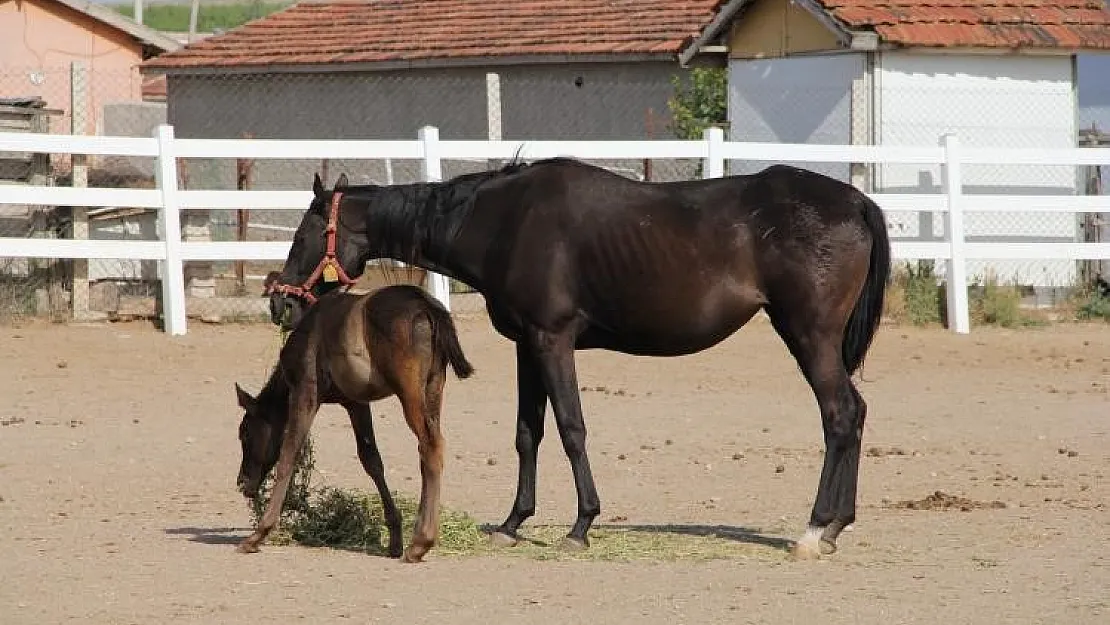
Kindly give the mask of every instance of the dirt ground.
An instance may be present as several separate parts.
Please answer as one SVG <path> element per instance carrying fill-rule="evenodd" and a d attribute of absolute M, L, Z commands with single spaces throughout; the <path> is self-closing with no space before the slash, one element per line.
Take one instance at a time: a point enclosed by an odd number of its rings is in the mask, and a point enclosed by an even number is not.
<path fill-rule="evenodd" d="M 249 511 L 234 486 L 239 456 L 233 381 L 257 391 L 277 352 L 277 336 L 270 326 L 191 326 L 187 337 L 171 338 L 139 323 L 91 326 L 30 325 L 0 328 L 0 623 L 463 623 L 760 623 L 947 623 L 1110 624 L 1110 325 L 1066 325 L 1020 330 L 975 329 L 970 336 L 889 326 L 882 328 L 859 385 L 870 406 L 861 471 L 859 519 L 834 556 L 815 562 L 794 561 L 781 546 L 799 535 L 809 514 L 820 466 L 821 435 L 815 401 L 768 323 L 757 319 L 727 342 L 698 356 L 651 360 L 592 351 L 578 356 L 591 458 L 604 509 L 598 523 L 661 526 L 666 533 L 718 531 L 752 542 L 751 557 L 697 562 L 535 560 L 507 554 L 456 557 L 432 553 L 421 566 L 331 549 L 269 546 L 252 556 L 236 554 L 233 544 L 248 533 Z M 444 500 L 487 524 L 503 520 L 516 487 L 512 345 L 494 334 L 483 316 L 459 319 L 462 343 L 479 373 L 468 382 L 448 381 L 445 427 L 449 445 Z M 366 488 L 344 413 L 326 406 L 314 427 L 317 465 L 327 483 Z M 548 436 L 541 450 L 537 517 L 525 527 L 573 521 L 575 497 L 570 471 L 549 416 Z M 419 484 L 415 444 L 393 399 L 375 404 L 378 433 L 392 489 L 416 494 Z M 923 499 L 939 491 L 985 504 L 972 510 L 899 508 L 898 501 Z"/>

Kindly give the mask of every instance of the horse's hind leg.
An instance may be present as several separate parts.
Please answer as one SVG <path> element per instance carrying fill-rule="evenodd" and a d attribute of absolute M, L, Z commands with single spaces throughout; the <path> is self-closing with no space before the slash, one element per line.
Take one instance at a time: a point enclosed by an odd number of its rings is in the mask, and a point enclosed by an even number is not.
<path fill-rule="evenodd" d="M 418 385 L 406 383 L 400 396 L 406 421 L 418 439 L 422 485 L 419 506 L 412 539 L 402 558 L 404 562 L 419 562 L 435 543 L 438 533 L 439 507 L 443 461 L 444 442 L 440 427 L 440 418 L 442 391 L 445 381 L 445 371 L 441 370 L 430 375 L 427 381 Z"/>
<path fill-rule="evenodd" d="M 259 546 L 277 525 L 291 480 L 296 459 L 306 440 L 308 433 L 319 407 L 314 385 L 309 385 L 308 389 L 303 386 L 294 391 L 290 399 L 290 411 L 288 423 L 283 439 L 278 461 L 274 470 L 274 486 L 266 510 L 255 531 L 238 545 L 238 551 L 245 553 L 253 553 L 259 551 Z"/>
<path fill-rule="evenodd" d="M 343 404 L 349 415 L 356 441 L 358 457 L 366 473 L 370 476 L 378 491 L 382 503 L 385 520 L 389 533 L 388 556 L 395 558 L 401 556 L 403 540 L 401 516 L 387 487 L 383 465 L 373 428 L 371 407 L 362 402 L 348 402 Z"/>
<path fill-rule="evenodd" d="M 842 332 L 832 330 L 833 324 L 814 323 L 812 318 L 795 311 L 786 315 L 769 311 L 774 326 L 795 357 L 815 395 L 821 415 L 826 451 L 815 502 L 805 535 L 794 546 L 795 555 L 800 558 L 812 558 L 833 553 L 836 549 L 836 540 L 843 529 L 855 520 L 856 495 L 862 434 L 866 411 L 866 404 L 852 383 L 843 363 L 840 344 Z"/>

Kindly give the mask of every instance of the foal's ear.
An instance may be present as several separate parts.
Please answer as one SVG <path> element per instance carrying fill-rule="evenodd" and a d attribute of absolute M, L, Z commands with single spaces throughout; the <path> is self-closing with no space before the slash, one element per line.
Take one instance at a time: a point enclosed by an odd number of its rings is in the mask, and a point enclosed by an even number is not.
<path fill-rule="evenodd" d="M 349 182 L 346 172 L 341 173 L 334 186 L 336 188 L 349 186 Z"/>
<path fill-rule="evenodd" d="M 249 413 L 253 413 L 256 406 L 256 399 L 244 390 L 236 382 L 235 389 L 239 406 Z"/>
<path fill-rule="evenodd" d="M 313 191 L 314 195 L 318 198 L 323 196 L 325 192 L 323 184 L 319 173 L 315 173 L 314 176 L 313 187 Z"/>

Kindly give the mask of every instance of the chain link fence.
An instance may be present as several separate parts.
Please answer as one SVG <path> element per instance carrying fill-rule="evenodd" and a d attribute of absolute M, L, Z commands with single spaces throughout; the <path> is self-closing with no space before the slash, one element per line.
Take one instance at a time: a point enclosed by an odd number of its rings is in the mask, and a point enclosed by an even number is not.
<path fill-rule="evenodd" d="M 201 73 L 144 78 L 135 69 L 101 70 L 77 65 L 49 72 L 0 65 L 0 131 L 71 132 L 150 137 L 156 124 L 169 122 L 179 138 L 336 139 L 415 139 L 421 126 L 437 126 L 442 140 L 609 140 L 674 139 L 668 102 L 676 92 L 671 79 L 682 72 L 672 62 L 616 64 L 560 64 L 505 67 L 490 75 L 484 68 L 408 69 L 403 71 L 292 73 Z M 822 71 L 830 80 L 755 87 L 732 75 L 730 139 L 834 144 L 857 143 L 936 145 L 941 132 L 956 132 L 963 143 L 999 147 L 1061 147 L 1074 144 L 1076 129 L 1059 108 L 1060 94 L 1047 93 L 1040 99 L 1019 93 L 1022 103 L 997 114 L 997 123 L 982 123 L 982 92 L 884 86 L 881 99 L 897 113 L 878 112 L 868 92 L 833 71 Z M 154 261 L 65 261 L 0 259 L 0 310 L 2 314 L 144 317 L 157 314 L 160 286 Z M 420 181 L 420 161 L 369 157 L 364 159 L 180 159 L 180 186 L 186 189 L 305 190 L 318 172 L 330 186 L 342 172 L 355 184 L 400 184 Z M 77 237 L 156 240 L 156 212 L 117 206 L 88 209 L 0 205 L 0 236 Z M 186 281 L 189 316 L 218 320 L 265 319 L 268 310 L 261 294 L 265 274 L 280 268 L 281 262 L 187 262 Z M 82 157 L 0 154 L 3 183 L 149 188 L 154 185 L 153 159 Z M 301 211 L 201 209 L 182 213 L 183 238 L 193 241 L 287 241 L 299 222 Z M 965 166 L 967 193 L 1085 193 L 1081 170 L 1073 166 L 1027 167 Z M 1068 215 L 969 212 L 966 229 L 972 240 L 1083 240 L 1082 218 Z M 940 166 L 860 165 L 809 162 L 794 164 L 848 180 L 870 192 L 939 193 L 942 185 Z M 969 262 L 969 274 L 1039 288 L 1069 287 L 1077 281 L 1077 263 L 1069 261 L 1006 261 Z M 624 159 L 590 161 L 633 179 L 657 181 L 690 180 L 702 175 L 698 159 Z M 893 211 L 888 215 L 893 237 L 905 240 L 944 240 L 944 214 Z M 386 261 L 367 271 L 369 283 L 420 282 L 424 273 Z M 502 161 L 451 158 L 443 162 L 444 178 L 500 165 Z M 483 311 L 481 297 L 453 282 L 452 310 L 465 314 Z M 751 173 L 772 163 L 756 159 L 728 162 L 727 173 Z"/>
<path fill-rule="evenodd" d="M 165 104 L 150 94 L 150 82 L 133 67 L 76 63 L 41 67 L 21 67 L 0 64 L 0 132 L 24 132 L 58 134 L 96 134 L 150 137 L 156 125 L 165 122 Z M 119 298 L 149 299 L 157 290 L 157 265 L 152 261 L 124 260 L 69 260 L 0 258 L 0 319 L 34 316 L 57 319 L 106 317 L 119 311 Z M 156 211 L 126 207 L 82 207 L 0 204 L 0 237 L 79 238 L 110 240 L 156 240 Z M 154 188 L 154 158 L 144 158 L 8 152 L 0 154 L 0 185 L 142 188 Z"/>
<path fill-rule="evenodd" d="M 667 103 L 674 91 L 670 80 L 677 70 L 670 64 L 631 64 L 612 70 L 589 65 L 507 69 L 494 76 L 479 68 L 393 72 L 276 73 L 170 76 L 167 81 L 168 117 L 178 137 L 201 138 L 318 139 L 415 139 L 421 126 L 436 126 L 443 140 L 522 140 L 673 139 Z M 248 163 L 225 159 L 189 159 L 183 163 L 185 189 L 308 189 L 314 173 L 319 173 L 330 186 L 342 172 L 355 184 L 402 184 L 420 181 L 420 162 L 414 159 L 312 160 L 257 159 Z M 223 240 L 288 240 L 301 214 L 285 211 L 211 211 L 189 211 L 185 236 Z M 233 291 L 255 293 L 263 276 L 281 263 L 209 263 L 204 269 L 197 263 L 190 291 L 199 297 L 205 287 L 219 298 Z M 655 160 L 629 159 L 592 161 L 622 175 L 641 180 L 681 180 L 700 176 L 700 163 L 694 159 Z M 463 284 L 452 281 L 452 311 L 459 313 L 478 313 L 485 309 L 480 297 Z M 497 166 L 504 162 L 479 159 L 445 159 L 442 164 L 444 179 Z M 421 272 L 406 271 L 387 261 L 368 273 L 367 281 L 383 282 L 419 280 Z"/>

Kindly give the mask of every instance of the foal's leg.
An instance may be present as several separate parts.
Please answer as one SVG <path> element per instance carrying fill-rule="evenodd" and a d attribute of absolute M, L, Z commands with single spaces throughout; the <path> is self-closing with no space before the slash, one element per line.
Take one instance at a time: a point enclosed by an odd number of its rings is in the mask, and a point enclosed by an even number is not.
<path fill-rule="evenodd" d="M 444 443 L 440 428 L 440 410 L 442 389 L 446 375 L 434 375 L 426 384 L 413 381 L 405 382 L 400 396 L 406 421 L 418 439 L 422 484 L 420 501 L 412 540 L 402 557 L 402 561 L 412 563 L 419 562 L 435 543 L 438 532 L 439 510 Z"/>
<path fill-rule="evenodd" d="M 544 435 L 544 419 L 547 396 L 541 371 L 538 364 L 526 346 L 519 341 L 516 346 L 517 356 L 517 374 L 518 404 L 516 442 L 516 449 L 518 456 L 518 480 L 516 496 L 512 510 L 503 524 L 491 533 L 490 539 L 493 544 L 500 546 L 514 546 L 518 539 L 517 531 L 521 524 L 535 513 L 535 496 L 538 449 Z"/>
<path fill-rule="evenodd" d="M 815 502 L 806 532 L 793 549 L 798 558 L 814 558 L 836 552 L 836 539 L 844 528 L 854 522 L 859 462 L 866 405 L 851 380 L 843 364 L 840 347 L 841 332 L 823 331 L 819 326 L 798 328 L 798 322 L 788 323 L 772 314 L 772 322 L 794 355 L 814 393 L 820 409 L 826 450 Z"/>
<path fill-rule="evenodd" d="M 238 551 L 245 553 L 258 553 L 259 546 L 277 525 L 292 476 L 296 459 L 306 440 L 308 433 L 319 407 L 314 384 L 302 384 L 290 396 L 289 416 L 277 464 L 274 471 L 275 482 L 267 508 L 255 531 L 238 545 Z"/>
<path fill-rule="evenodd" d="M 359 402 L 345 402 L 343 406 L 349 414 L 356 441 L 358 456 L 365 471 L 370 476 L 378 491 L 382 503 L 385 520 L 389 533 L 388 556 L 395 558 L 401 556 L 403 540 L 401 515 L 397 508 L 386 483 L 383 465 L 373 428 L 371 407 L 367 404 Z"/>
<path fill-rule="evenodd" d="M 562 444 L 571 466 L 576 488 L 578 513 L 575 523 L 563 541 L 563 546 L 569 549 L 579 550 L 588 547 L 587 533 L 600 511 L 600 504 L 586 450 L 586 430 L 576 376 L 574 336 L 570 334 L 554 334 L 536 331 L 531 340 L 547 393 L 551 401 Z"/>

